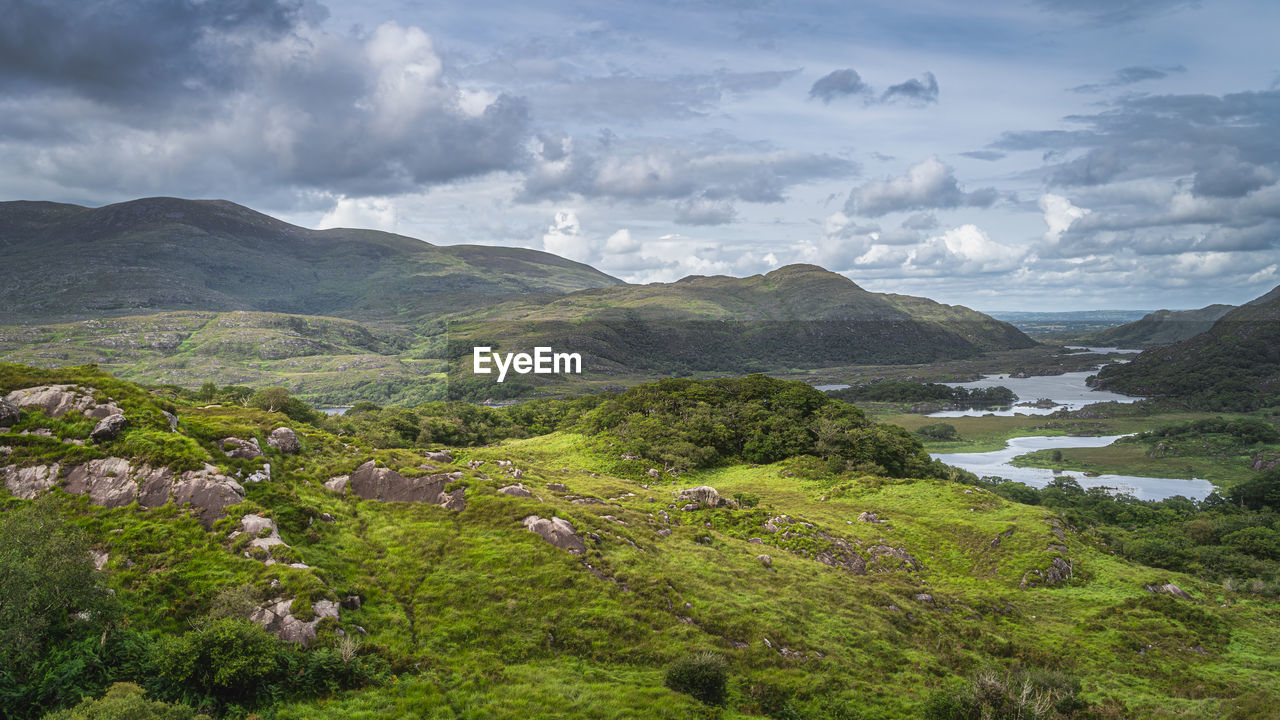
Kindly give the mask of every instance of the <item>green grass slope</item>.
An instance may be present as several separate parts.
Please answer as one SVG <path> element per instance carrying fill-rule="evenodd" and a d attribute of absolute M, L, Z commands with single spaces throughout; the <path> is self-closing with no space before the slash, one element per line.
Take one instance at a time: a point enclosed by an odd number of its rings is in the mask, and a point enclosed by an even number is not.
<path fill-rule="evenodd" d="M 230 514 L 260 513 L 272 518 L 302 568 L 264 564 L 240 553 L 228 519 L 207 532 L 178 507 L 102 509 L 55 492 L 54 512 L 108 558 L 102 574 L 125 619 L 60 649 L 48 682 L 64 683 L 63 705 L 99 693 L 112 680 L 136 681 L 155 699 L 187 703 L 221 717 L 330 718 L 732 718 L 883 719 L 944 716 L 946 700 L 983 688 L 993 698 L 1028 677 L 1043 718 L 1258 718 L 1280 700 L 1277 609 L 1273 601 L 1120 559 L 1095 535 L 1076 531 L 1046 508 L 1013 503 L 985 490 L 940 480 L 826 472 L 804 457 L 767 464 L 728 463 L 679 475 L 650 476 L 646 462 L 623 458 L 612 435 L 564 431 L 453 452 L 468 506 L 457 514 L 433 505 L 379 502 L 331 492 L 321 484 L 371 459 L 409 474 L 426 459 L 420 450 L 382 450 L 366 441 L 256 410 L 225 407 L 198 409 L 89 371 L 0 367 L 0 391 L 43 382 L 73 381 L 96 386 L 125 401 L 126 412 L 177 411 L 182 450 L 233 472 L 245 464 L 223 458 L 212 441 L 227 434 L 262 439 L 280 423 L 295 427 L 304 446 L 297 456 L 266 449 L 273 479 L 246 486 L 247 499 Z M 303 614 L 317 601 L 358 596 L 306 651 L 274 651 L 286 672 L 260 693 L 222 704 L 183 689 L 182 643 L 222 628 L 209 613 L 228 613 L 228 589 L 256 602 L 284 594 Z M 663 685 L 668 667 L 698 652 L 715 652 L 728 664 L 727 693 L 723 706 L 708 706 Z M 526 530 L 521 520 L 531 515 L 566 518 L 585 540 L 586 553 L 573 556 Z M 709 484 L 743 505 L 681 511 L 673 500 L 677 489 Z M 819 560 L 840 549 L 881 560 L 862 575 Z M 1073 564 L 1073 576 L 1055 587 L 1024 580 L 1063 556 Z M 24 413 L 24 427 L 55 424 L 67 440 L 88 430 Z M 1144 584 L 1176 582 L 1193 600 L 1150 594 Z M 33 503 L 0 494 L 0 517 L 28 512 Z M 127 453 L 133 434 L 159 430 L 142 424 L 99 452 Z M 532 498 L 503 494 L 516 468 Z M 241 662 L 234 634 L 211 650 Z M 38 442 L 10 433 L 0 445 Z M 228 663 L 228 674 L 259 666 Z"/>

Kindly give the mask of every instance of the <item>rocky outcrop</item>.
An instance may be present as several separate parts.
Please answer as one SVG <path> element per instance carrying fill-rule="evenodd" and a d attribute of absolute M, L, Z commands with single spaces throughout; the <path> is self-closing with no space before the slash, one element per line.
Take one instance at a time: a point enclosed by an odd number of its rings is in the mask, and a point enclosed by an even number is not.
<path fill-rule="evenodd" d="M 275 448 L 284 454 L 297 454 L 301 449 L 301 445 L 296 434 L 291 428 L 285 427 L 280 427 L 273 430 L 266 441 L 269 446 Z"/>
<path fill-rule="evenodd" d="M 114 414 L 101 419 L 95 426 L 90 434 L 90 439 L 96 443 L 102 443 L 114 440 L 120 435 L 127 426 L 128 422 L 123 414 Z"/>
<path fill-rule="evenodd" d="M 871 557 L 871 563 L 875 565 L 878 570 L 893 570 L 904 569 L 910 571 L 919 571 L 923 565 L 913 556 L 902 549 L 884 545 L 876 545 L 867 549 Z"/>
<path fill-rule="evenodd" d="M 18 406 L 6 399 L 0 399 L 0 427 L 7 428 L 17 424 L 20 418 L 20 412 Z"/>
<path fill-rule="evenodd" d="M 197 518 L 206 528 L 210 528 L 216 520 L 222 517 L 227 506 L 241 502 L 244 498 L 244 490 L 235 480 L 219 473 L 215 466 L 207 465 L 202 470 L 185 472 L 172 484 L 171 493 L 173 502 L 180 506 L 189 502 L 195 512 Z"/>
<path fill-rule="evenodd" d="M 50 465 L 42 465 L 20 468 L 15 465 L 11 465 L 3 468 L 4 483 L 9 492 L 16 497 L 29 500 L 34 498 L 57 483 L 60 468 L 59 464 L 55 463 Z"/>
<path fill-rule="evenodd" d="M 1171 583 L 1161 585 L 1149 584 L 1144 586 L 1144 590 L 1150 593 L 1157 594 L 1168 594 L 1186 600 L 1191 600 L 1192 596 L 1175 584 Z"/>
<path fill-rule="evenodd" d="M 532 515 L 524 518 L 522 522 L 526 529 L 539 535 L 549 543 L 574 555 L 580 555 L 586 552 L 586 546 L 574 527 L 568 520 L 554 516 L 550 519 Z"/>
<path fill-rule="evenodd" d="M 252 459 L 264 457 L 256 438 L 245 439 L 230 437 L 218 441 L 218 447 L 227 457 L 239 459 Z"/>
<path fill-rule="evenodd" d="M 333 492 L 340 494 L 346 494 L 349 482 L 349 476 L 343 475 L 332 478 L 324 483 L 325 488 Z"/>
<path fill-rule="evenodd" d="M 1020 589 L 1025 589 L 1039 586 L 1050 587 L 1056 586 L 1071 579 L 1074 569 L 1074 563 L 1060 555 L 1053 558 L 1049 564 L 1043 569 L 1034 569 L 1024 574 L 1019 585 Z"/>
<path fill-rule="evenodd" d="M 4 400 L 21 409 L 39 410 L 52 417 L 59 417 L 72 410 L 78 411 L 87 417 L 98 419 L 121 413 L 121 409 L 112 403 L 98 403 L 93 396 L 93 389 L 72 385 L 45 385 L 16 390 L 7 394 Z"/>
<path fill-rule="evenodd" d="M 396 502 L 422 502 L 446 506 L 456 510 L 461 497 L 460 492 L 447 493 L 443 490 L 447 484 L 462 477 L 462 472 L 440 473 L 418 477 L 406 477 L 391 469 L 377 467 L 374 461 L 367 461 L 350 474 L 347 486 L 352 492 L 365 499 Z"/>
<path fill-rule="evenodd" d="M 123 458 L 110 457 L 97 459 L 72 467 L 60 478 L 60 466 L 56 464 L 21 468 L 10 466 L 0 469 L 5 485 L 14 496 L 30 499 L 61 482 L 64 490 L 70 494 L 87 495 L 93 504 L 109 508 L 123 507 L 135 502 L 145 508 L 160 507 L 171 501 L 179 505 L 190 503 L 201 523 L 207 528 L 224 515 L 224 508 L 244 500 L 244 490 L 234 479 L 223 474 L 215 466 L 206 465 L 201 470 L 189 471 L 176 475 L 166 467 L 154 468 L 147 465 L 135 466 Z"/>
<path fill-rule="evenodd" d="M 533 493 L 526 488 L 520 483 L 499 488 L 498 492 L 511 496 L 531 498 L 533 497 Z"/>
<path fill-rule="evenodd" d="M 452 463 L 453 459 L 449 453 L 444 451 L 429 451 L 424 454 L 426 458 L 435 462 Z"/>
<path fill-rule="evenodd" d="M 700 486 L 680 491 L 677 497 L 677 504 L 684 504 L 684 510 L 693 510 L 703 508 L 713 508 L 728 504 L 726 500 L 722 498 L 715 488 L 708 486 Z"/>
<path fill-rule="evenodd" d="M 291 609 L 293 601 L 285 598 L 277 598 L 257 609 L 251 615 L 249 619 L 277 635 L 283 641 L 296 643 L 302 645 L 309 645 L 316 637 L 318 624 L 326 618 L 339 618 L 339 603 L 323 599 L 312 603 L 313 618 L 308 621 L 301 620 L 292 614 Z"/>
<path fill-rule="evenodd" d="M 63 484 L 64 490 L 71 494 L 88 495 L 93 504 L 108 508 L 124 507 L 134 502 L 137 498 L 139 486 L 137 479 L 132 476 L 130 463 L 122 458 L 111 457 L 93 460 L 73 468 L 68 473 Z M 162 505 L 169 499 L 166 491 L 164 499 L 158 504 Z"/>

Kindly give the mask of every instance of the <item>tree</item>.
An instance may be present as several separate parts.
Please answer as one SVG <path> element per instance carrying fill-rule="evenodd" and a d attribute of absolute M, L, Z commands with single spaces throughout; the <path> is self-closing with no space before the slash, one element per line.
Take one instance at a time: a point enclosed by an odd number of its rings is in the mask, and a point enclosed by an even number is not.
<path fill-rule="evenodd" d="M 46 496 L 0 515 L 0 665 L 21 678 L 31 665 L 62 639 L 100 633 L 103 625 L 111 621 L 116 606 L 94 566 L 86 539 L 78 529 L 65 523 L 58 514 L 54 497 Z"/>
<path fill-rule="evenodd" d="M 249 405 L 273 412 L 278 412 L 282 411 L 291 398 L 291 393 L 285 388 L 278 385 L 260 390 L 253 394 L 249 400 Z"/>

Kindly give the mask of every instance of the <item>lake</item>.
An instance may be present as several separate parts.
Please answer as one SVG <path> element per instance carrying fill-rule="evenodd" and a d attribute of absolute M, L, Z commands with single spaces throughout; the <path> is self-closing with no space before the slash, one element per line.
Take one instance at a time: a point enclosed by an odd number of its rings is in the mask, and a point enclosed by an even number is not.
<path fill-rule="evenodd" d="M 982 476 L 998 476 L 1039 488 L 1045 487 L 1055 477 L 1071 477 L 1084 488 L 1104 486 L 1129 494 L 1143 500 L 1157 500 L 1177 495 L 1200 500 L 1214 490 L 1212 484 L 1202 479 L 1155 478 L 1105 474 L 1094 477 L 1085 477 L 1081 472 L 1067 471 L 1057 474 L 1050 469 L 1017 467 L 1008 463 L 1012 458 L 1036 450 L 1062 448 L 1104 447 L 1125 435 L 1095 437 L 1050 436 L 1027 436 L 1010 439 L 1003 450 L 980 453 L 931 453 L 931 457 Z"/>
<path fill-rule="evenodd" d="M 1097 371 L 1079 371 L 1054 375 L 1014 378 L 1004 374 L 984 376 L 980 380 L 964 383 L 944 383 L 951 387 L 961 387 L 971 389 L 981 389 L 1003 386 L 1014 392 L 1020 402 L 1034 402 L 1040 399 L 1050 399 L 1056 404 L 1050 408 L 1044 408 L 1016 405 L 1012 407 L 995 410 L 989 409 L 976 409 L 941 411 L 929 414 L 929 417 L 953 417 L 993 415 L 1006 416 L 1019 415 L 1047 415 L 1062 409 L 1075 410 L 1092 403 L 1105 402 L 1132 403 L 1143 398 L 1124 395 L 1112 392 L 1092 389 L 1085 382 L 1089 376 L 1095 375 Z"/>

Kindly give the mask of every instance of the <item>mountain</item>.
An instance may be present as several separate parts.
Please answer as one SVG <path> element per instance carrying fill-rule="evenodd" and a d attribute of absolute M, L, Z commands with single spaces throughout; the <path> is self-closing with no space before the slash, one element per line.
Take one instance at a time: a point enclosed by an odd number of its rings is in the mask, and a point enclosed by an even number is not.
<path fill-rule="evenodd" d="M 472 346 L 491 345 L 505 352 L 543 346 L 579 350 L 592 373 L 684 374 L 690 372 L 738 373 L 865 364 L 908 364 L 974 357 L 988 351 L 1033 347 L 1036 343 L 1012 326 L 963 307 L 942 305 L 927 299 L 868 292 L 843 276 L 812 265 L 791 265 L 747 278 L 691 276 L 676 282 L 617 286 L 580 291 L 557 297 L 518 298 L 454 317 L 449 326 L 450 355 L 464 371 Z M 463 378 L 451 376 L 451 393 Z"/>
<path fill-rule="evenodd" d="M 1097 332 L 1080 339 L 1082 343 L 1094 346 L 1129 348 L 1144 348 L 1170 344 L 1191 338 L 1210 329 L 1215 322 L 1232 310 L 1235 306 L 1223 304 L 1215 304 L 1195 310 L 1177 311 L 1159 310 L 1149 314 L 1134 322 Z"/>
<path fill-rule="evenodd" d="M 1098 387 L 1135 395 L 1154 395 L 1170 397 L 1197 407 L 1218 410 L 1237 409 L 1246 410 L 1280 404 L 1280 286 L 1265 295 L 1226 313 L 1205 332 L 1171 345 L 1149 349 L 1139 354 L 1130 363 L 1105 366 L 1098 374 Z"/>
<path fill-rule="evenodd" d="M 250 310 L 369 319 L 411 319 L 419 315 L 457 309 L 516 294 L 569 291 L 614 285 L 621 282 L 588 266 L 535 250 L 467 245 L 441 246 L 386 232 L 347 229 L 309 230 L 226 201 L 147 198 L 92 209 L 73 205 L 25 201 L 0 203 L 0 254 L 6 258 L 0 269 L 0 323 L 56 322 L 172 310 L 222 311 Z"/>

